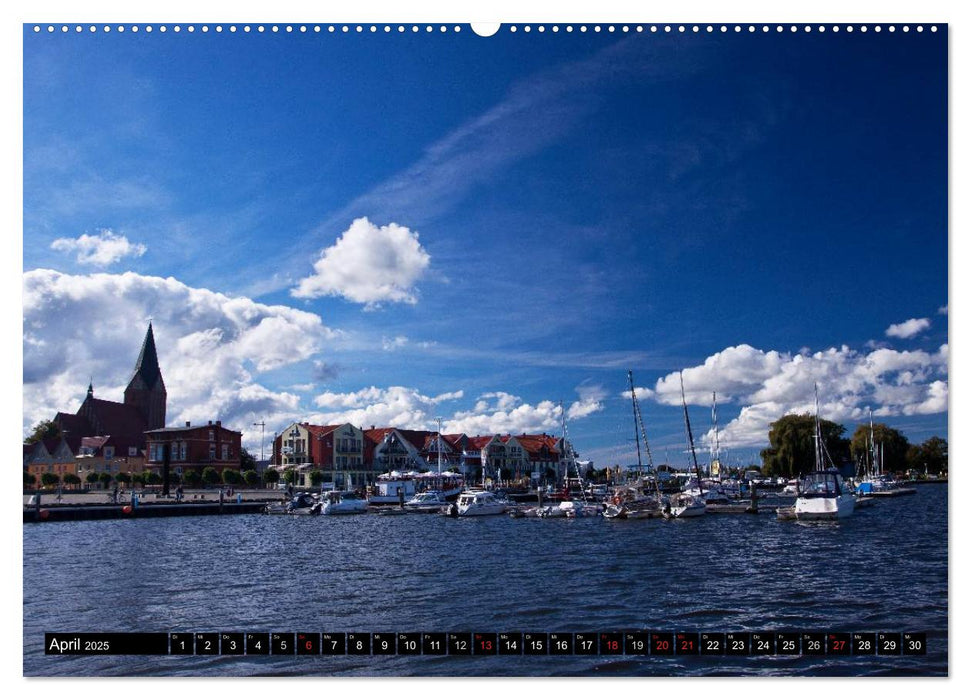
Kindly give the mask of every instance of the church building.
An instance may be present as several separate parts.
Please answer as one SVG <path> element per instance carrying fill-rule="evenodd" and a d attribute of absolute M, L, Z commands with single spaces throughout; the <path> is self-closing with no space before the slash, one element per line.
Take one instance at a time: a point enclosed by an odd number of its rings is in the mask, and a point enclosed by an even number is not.
<path fill-rule="evenodd" d="M 124 393 L 124 400 L 120 403 L 94 397 L 93 385 L 89 384 L 87 396 L 75 415 L 61 412 L 55 416 L 54 421 L 68 441 L 95 436 L 110 436 L 114 447 L 114 453 L 119 459 L 143 456 L 146 445 L 145 431 L 165 427 L 167 394 L 159 365 L 152 325 L 149 323 L 133 375 Z"/>

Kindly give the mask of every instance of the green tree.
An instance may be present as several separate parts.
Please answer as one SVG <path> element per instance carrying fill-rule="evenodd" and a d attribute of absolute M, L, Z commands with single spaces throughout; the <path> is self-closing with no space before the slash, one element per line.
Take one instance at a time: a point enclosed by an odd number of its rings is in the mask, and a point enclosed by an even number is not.
<path fill-rule="evenodd" d="M 98 480 L 102 485 L 105 489 L 112 480 L 112 476 L 106 472 L 102 472 L 98 474 Z"/>
<path fill-rule="evenodd" d="M 129 474 L 124 472 L 120 472 L 114 477 L 117 482 L 121 484 L 126 485 L 130 484 L 132 480 L 132 476 Z"/>
<path fill-rule="evenodd" d="M 906 437 L 899 431 L 881 423 L 874 423 L 873 428 L 873 443 L 876 447 L 876 460 L 878 465 L 882 455 L 882 471 L 892 473 L 905 470 L 907 466 L 907 454 L 910 444 Z M 868 470 L 872 470 L 874 457 L 870 449 L 870 427 L 868 423 L 857 427 L 850 441 L 850 448 L 851 456 L 855 464 L 864 466 Z"/>
<path fill-rule="evenodd" d="M 24 470 L 23 475 L 23 482 L 26 487 L 33 486 L 36 482 L 36 476 Z"/>
<path fill-rule="evenodd" d="M 771 424 L 769 434 L 770 447 L 762 451 L 764 469 L 770 473 L 792 478 L 807 473 L 815 469 L 815 416 L 808 414 L 799 415 L 789 414 Z M 823 439 L 823 444 L 833 464 L 837 466 L 849 459 L 849 441 L 842 437 L 845 432 L 844 426 L 825 420 L 820 420 L 820 429 Z"/>
<path fill-rule="evenodd" d="M 72 473 L 64 474 L 63 480 L 63 484 L 71 486 L 76 487 L 82 483 L 81 479 L 76 475 Z"/>
<path fill-rule="evenodd" d="M 319 486 L 323 481 L 324 475 L 321 470 L 312 470 L 309 475 L 310 482 L 312 486 Z"/>
<path fill-rule="evenodd" d="M 241 481 L 241 476 L 239 471 L 227 468 L 222 471 L 222 479 L 225 484 L 232 485 L 238 485 Z"/>
<path fill-rule="evenodd" d="M 202 481 L 209 486 L 219 483 L 220 479 L 219 471 L 212 467 L 206 467 L 202 472 Z"/>
<path fill-rule="evenodd" d="M 99 482 L 101 475 L 96 472 L 92 471 L 87 474 L 85 478 L 85 482 L 90 485 L 93 485 Z"/>
<path fill-rule="evenodd" d="M 257 471 L 251 469 L 243 472 L 242 477 L 246 484 L 251 487 L 258 485 L 260 480 Z"/>
<path fill-rule="evenodd" d="M 297 472 L 293 469 L 286 469 L 283 474 L 283 478 L 284 482 L 291 485 L 296 483 L 297 479 Z"/>
<path fill-rule="evenodd" d="M 146 476 L 144 472 L 139 472 L 132 475 L 131 479 L 133 483 L 140 486 L 144 486 L 146 482 Z"/>
<path fill-rule="evenodd" d="M 46 487 L 51 487 L 61 482 L 57 474 L 46 472 L 41 475 L 41 480 L 42 484 Z"/>
<path fill-rule="evenodd" d="M 200 472 L 195 469 L 189 469 L 183 473 L 183 481 L 190 486 L 198 486 L 203 480 Z"/>
<path fill-rule="evenodd" d="M 267 469 L 263 475 L 263 480 L 265 484 L 275 484 L 279 482 L 280 478 L 280 474 L 278 470 L 274 469 Z"/>
<path fill-rule="evenodd" d="M 159 474 L 151 470 L 147 470 L 144 474 L 145 479 L 145 483 L 151 485 L 157 485 L 162 483 L 162 476 Z"/>
<path fill-rule="evenodd" d="M 24 442 L 27 444 L 33 444 L 49 438 L 60 438 L 61 432 L 56 423 L 52 420 L 48 420 L 40 422 L 33 427 L 30 435 L 25 438 Z"/>
<path fill-rule="evenodd" d="M 908 452 L 907 461 L 909 468 L 914 469 L 921 474 L 943 474 L 948 472 L 948 441 L 935 435 L 919 445 L 912 446 Z"/>
<path fill-rule="evenodd" d="M 242 448 L 240 456 L 240 472 L 251 471 L 249 470 L 255 471 L 257 467 L 255 458 L 244 448 Z"/>

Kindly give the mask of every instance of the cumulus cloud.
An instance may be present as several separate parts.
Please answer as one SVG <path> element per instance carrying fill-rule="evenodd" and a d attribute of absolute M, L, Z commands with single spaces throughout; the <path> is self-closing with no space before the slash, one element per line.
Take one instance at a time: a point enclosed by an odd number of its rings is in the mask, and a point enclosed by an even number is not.
<path fill-rule="evenodd" d="M 84 234 L 75 239 L 65 238 L 59 238 L 52 242 L 51 249 L 62 252 L 77 253 L 77 262 L 81 264 L 106 267 L 126 257 L 140 257 L 148 250 L 144 244 L 132 243 L 123 235 L 118 235 L 105 228 L 96 235 Z"/>
<path fill-rule="evenodd" d="M 919 319 L 909 319 L 901 323 L 893 324 L 886 329 L 885 334 L 888 337 L 892 337 L 904 339 L 912 338 L 930 327 L 931 324 L 929 318 L 921 318 Z"/>
<path fill-rule="evenodd" d="M 419 234 L 395 223 L 379 227 L 363 217 L 355 220 L 334 244 L 323 251 L 314 266 L 314 274 L 302 280 L 291 293 L 294 297 L 311 299 L 323 296 L 341 296 L 351 301 L 365 305 L 366 310 L 378 308 L 382 302 L 416 304 L 418 299 L 415 285 L 425 273 L 430 263 L 430 254 L 419 244 Z"/>
<path fill-rule="evenodd" d="M 324 410 L 308 418 L 312 423 L 331 424 L 347 422 L 367 428 L 372 425 L 434 430 L 437 425 L 437 416 L 443 416 L 443 431 L 451 433 L 479 434 L 553 432 L 561 430 L 563 409 L 559 403 L 548 400 L 530 404 L 513 394 L 501 391 L 484 393 L 476 397 L 471 409 L 457 409 L 448 417 L 445 405 L 464 399 L 464 392 L 460 390 L 431 396 L 426 395 L 414 388 L 399 386 L 380 388 L 372 386 L 357 391 L 343 393 L 327 392 L 315 397 L 316 406 Z M 601 401 L 607 394 L 600 386 L 581 386 L 577 390 L 580 397 L 565 410 L 569 419 L 581 419 L 603 409 Z"/>
<path fill-rule="evenodd" d="M 161 368 L 168 394 L 167 423 L 221 419 L 226 426 L 244 432 L 244 441 L 254 439 L 251 423 L 266 419 L 267 425 L 299 416 L 299 397 L 293 393 L 272 391 L 261 383 L 259 374 L 310 358 L 341 333 L 325 327 L 318 315 L 282 306 L 273 306 L 188 286 L 172 278 L 145 277 L 134 273 L 75 276 L 49 270 L 35 270 L 25 273 L 23 284 L 23 392 L 25 428 L 60 411 L 75 412 L 91 379 L 98 397 L 121 402 L 146 330 L 148 317 L 152 317 Z M 258 448 L 259 429 L 254 430 Z"/>
<path fill-rule="evenodd" d="M 348 422 L 366 428 L 370 426 L 393 426 L 412 429 L 428 429 L 435 421 L 439 404 L 460 399 L 465 395 L 461 390 L 432 396 L 426 396 L 414 388 L 394 386 L 383 389 L 373 386 L 356 391 L 344 393 L 326 392 L 315 397 L 314 404 L 325 410 L 311 417 L 309 421 L 324 424 L 334 424 Z"/>
<path fill-rule="evenodd" d="M 948 313 L 948 305 L 946 304 L 943 306 L 939 307 L 938 311 L 937 313 L 941 315 L 947 315 Z"/>
<path fill-rule="evenodd" d="M 864 419 L 869 406 L 878 416 L 922 415 L 947 411 L 948 398 L 947 367 L 949 351 L 946 344 L 935 351 L 900 351 L 880 347 L 870 352 L 860 352 L 845 346 L 814 352 L 784 353 L 758 350 L 748 345 L 727 348 L 707 358 L 703 364 L 683 370 L 686 402 L 695 405 L 710 406 L 713 391 L 717 392 L 719 403 L 731 401 L 741 406 L 740 414 L 720 431 L 722 445 L 744 446 L 764 444 L 769 424 L 787 413 L 806 413 L 814 410 L 814 383 L 819 387 L 821 417 L 838 422 Z M 658 380 L 654 397 L 658 403 L 677 406 L 681 400 L 679 375 L 674 371 Z M 705 439 L 710 442 L 714 434 L 710 430 Z"/>

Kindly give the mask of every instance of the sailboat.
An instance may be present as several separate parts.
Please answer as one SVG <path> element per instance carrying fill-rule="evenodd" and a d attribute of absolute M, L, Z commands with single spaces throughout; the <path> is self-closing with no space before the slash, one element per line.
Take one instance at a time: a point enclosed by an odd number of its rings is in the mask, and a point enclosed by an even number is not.
<path fill-rule="evenodd" d="M 605 508 L 603 514 L 607 519 L 636 519 L 657 517 L 661 515 L 661 505 L 659 485 L 636 396 L 631 370 L 628 370 L 628 379 L 632 402 L 635 427 L 635 439 L 637 446 L 638 470 L 639 477 L 636 482 L 622 486 L 616 489 Z M 649 495 L 644 492 L 645 485 L 642 472 L 643 468 L 640 445 L 642 437 L 647 457 L 649 469 L 653 474 L 653 484 L 656 495 Z"/>
<path fill-rule="evenodd" d="M 683 492 L 670 496 L 664 506 L 664 516 L 670 518 L 680 518 L 697 517 L 705 514 L 706 510 L 702 480 L 695 450 L 688 412 L 686 405 L 683 382 L 683 375 L 680 371 L 681 391 L 686 430 L 696 478 L 699 486 L 700 497 L 687 492 Z"/>
<path fill-rule="evenodd" d="M 879 444 L 879 451 L 874 439 L 872 416 L 872 410 L 870 416 L 869 453 L 870 460 L 866 471 L 862 479 L 855 489 L 858 496 L 888 497 L 907 495 L 917 493 L 915 488 L 903 486 L 890 474 L 884 471 L 884 456 L 883 443 Z"/>
<path fill-rule="evenodd" d="M 815 470 L 801 480 L 799 493 L 793 510 L 796 520 L 835 520 L 849 517 L 854 511 L 856 498 L 845 485 L 837 470 L 832 465 L 831 458 L 827 469 L 826 461 L 829 457 L 822 438 L 819 419 L 818 389 L 814 383 L 815 401 L 815 433 L 814 437 L 815 447 Z"/>

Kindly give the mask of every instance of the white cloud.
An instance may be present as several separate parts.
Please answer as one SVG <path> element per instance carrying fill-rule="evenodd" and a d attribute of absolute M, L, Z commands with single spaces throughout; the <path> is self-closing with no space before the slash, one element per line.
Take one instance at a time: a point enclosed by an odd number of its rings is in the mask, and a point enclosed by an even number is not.
<path fill-rule="evenodd" d="M 931 324 L 929 318 L 921 318 L 919 319 L 910 319 L 898 324 L 893 324 L 887 328 L 885 332 L 886 336 L 904 339 L 912 338 L 921 332 L 929 328 Z"/>
<path fill-rule="evenodd" d="M 105 267 L 120 260 L 125 257 L 140 257 L 148 250 L 144 244 L 133 244 L 123 235 L 116 235 L 111 230 L 105 229 L 94 235 L 83 234 L 76 239 L 60 238 L 52 242 L 51 249 L 64 252 L 77 252 L 77 263 Z"/>
<path fill-rule="evenodd" d="M 433 396 L 422 395 L 417 389 L 399 386 L 394 386 L 383 389 L 373 386 L 353 392 L 343 393 L 326 392 L 315 397 L 314 402 L 320 408 L 329 409 L 309 417 L 310 422 L 324 424 L 350 423 L 367 428 L 372 425 L 379 426 L 393 426 L 410 429 L 430 429 L 435 422 L 439 404 L 460 399 L 465 395 L 461 390 Z"/>
<path fill-rule="evenodd" d="M 148 316 L 152 317 L 161 368 L 168 394 L 167 424 L 174 425 L 183 421 L 222 420 L 227 427 L 244 432 L 244 442 L 259 448 L 259 430 L 250 424 L 265 419 L 268 426 L 299 416 L 299 397 L 293 393 L 272 391 L 261 383 L 259 374 L 310 358 L 322 348 L 325 341 L 337 339 L 341 334 L 324 326 L 318 315 L 282 306 L 272 306 L 188 286 L 172 278 L 145 277 L 134 273 L 75 276 L 48 270 L 35 270 L 24 273 L 23 330 L 24 372 L 23 376 L 24 428 L 61 411 L 74 412 L 81 403 L 90 377 L 98 397 L 120 402 L 146 331 Z"/>
<path fill-rule="evenodd" d="M 947 315 L 948 313 L 948 305 L 946 304 L 943 306 L 939 307 L 937 313 L 941 315 Z"/>
<path fill-rule="evenodd" d="M 814 411 L 813 383 L 819 386 L 820 413 L 823 418 L 839 422 L 863 419 L 871 405 L 875 416 L 891 416 L 939 413 L 947 410 L 948 388 L 947 380 L 949 348 L 944 344 L 935 352 L 894 350 L 882 347 L 865 354 L 843 346 L 813 353 L 803 352 L 793 354 L 759 350 L 746 345 L 728 348 L 707 358 L 702 365 L 683 370 L 687 403 L 710 407 L 712 390 L 717 391 L 719 403 L 730 401 L 741 405 L 740 414 L 720 431 L 721 444 L 735 447 L 764 444 L 770 423 L 787 413 L 805 413 Z M 676 371 L 658 380 L 654 399 L 663 405 L 678 405 L 681 399 L 679 377 Z M 708 431 L 703 441 L 713 440 L 713 431 Z"/>
<path fill-rule="evenodd" d="M 393 338 L 382 337 L 382 349 L 386 351 L 393 351 L 404 346 L 408 343 L 408 337 L 399 335 Z"/>
<path fill-rule="evenodd" d="M 379 227 L 363 217 L 355 220 L 334 244 L 323 251 L 314 266 L 314 274 L 300 281 L 291 294 L 298 298 L 317 298 L 323 296 L 342 296 L 348 300 L 366 305 L 366 309 L 375 309 L 383 302 L 417 303 L 415 284 L 422 278 L 430 263 L 430 256 L 420 244 L 418 233 L 394 223 Z"/>
<path fill-rule="evenodd" d="M 558 403 L 547 400 L 532 404 L 523 402 L 520 397 L 503 391 L 485 393 L 477 397 L 471 410 L 455 410 L 449 418 L 442 405 L 465 398 L 462 390 L 431 396 L 425 395 L 415 388 L 396 386 L 381 388 L 372 386 L 357 391 L 344 393 L 325 392 L 315 398 L 316 405 L 325 410 L 308 418 L 312 422 L 327 424 L 348 422 L 360 426 L 394 426 L 413 429 L 437 429 L 436 416 L 443 416 L 443 428 L 444 432 L 489 435 L 498 433 L 555 432 L 561 429 L 563 408 Z M 578 388 L 579 398 L 566 409 L 568 419 L 580 419 L 603 409 L 601 400 L 606 394 L 600 386 L 583 386 Z"/>

